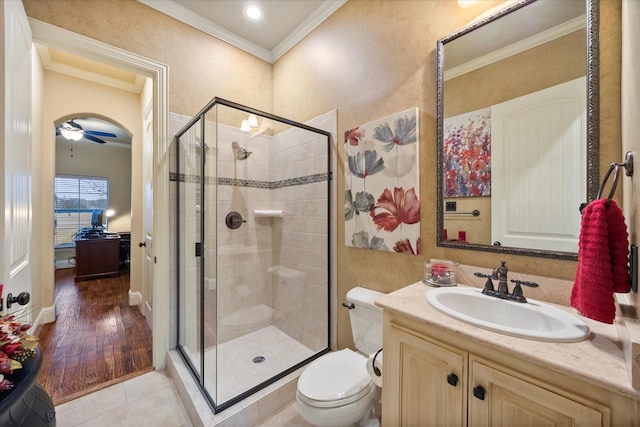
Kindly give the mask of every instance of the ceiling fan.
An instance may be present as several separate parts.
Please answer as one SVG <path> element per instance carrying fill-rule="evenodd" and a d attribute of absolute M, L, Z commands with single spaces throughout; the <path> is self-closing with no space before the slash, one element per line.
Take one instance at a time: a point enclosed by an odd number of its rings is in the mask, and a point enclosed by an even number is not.
<path fill-rule="evenodd" d="M 84 130 L 82 126 L 74 121 L 75 119 L 70 120 L 62 123 L 56 127 L 56 135 L 61 135 L 68 140 L 77 141 L 84 138 L 97 143 L 104 144 L 107 142 L 98 137 L 107 137 L 114 138 L 118 137 L 114 133 L 98 131 Z"/>

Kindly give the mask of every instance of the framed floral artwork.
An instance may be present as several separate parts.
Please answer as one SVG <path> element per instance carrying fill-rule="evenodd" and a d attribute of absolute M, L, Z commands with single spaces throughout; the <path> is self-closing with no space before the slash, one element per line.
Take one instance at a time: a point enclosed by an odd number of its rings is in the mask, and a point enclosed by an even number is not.
<path fill-rule="evenodd" d="M 385 118 L 353 128 L 345 132 L 345 245 L 353 247 L 413 254 L 421 254 L 420 229 L 419 171 L 418 165 L 419 133 L 418 108 L 413 108 Z"/>
<path fill-rule="evenodd" d="M 487 196 L 491 195 L 491 109 L 487 108 L 444 119 L 443 152 L 443 161 L 444 197 L 464 197 Z"/>

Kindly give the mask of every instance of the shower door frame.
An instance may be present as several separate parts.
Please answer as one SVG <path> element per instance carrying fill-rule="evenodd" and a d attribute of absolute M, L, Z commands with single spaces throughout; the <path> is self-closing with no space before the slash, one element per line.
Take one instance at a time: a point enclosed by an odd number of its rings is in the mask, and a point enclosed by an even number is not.
<path fill-rule="evenodd" d="M 218 413 L 234 405 L 257 392 L 283 378 L 321 356 L 331 351 L 330 345 L 331 339 L 331 273 L 332 269 L 331 260 L 332 255 L 331 240 L 332 219 L 331 212 L 331 185 L 333 180 L 331 146 L 331 136 L 330 132 L 224 99 L 216 96 L 204 107 L 175 134 L 176 151 L 176 170 L 178 177 L 176 181 L 176 247 L 179 248 L 181 236 L 179 226 L 181 218 L 180 211 L 180 160 L 179 139 L 201 119 L 202 143 L 200 149 L 201 158 L 200 171 L 200 204 L 201 208 L 200 223 L 200 235 L 201 241 L 196 243 L 199 247 L 200 254 L 199 291 L 201 296 L 200 301 L 199 343 L 201 355 L 199 376 L 192 361 L 183 349 L 180 343 L 180 289 L 181 284 L 180 275 L 180 256 L 177 252 L 176 261 L 176 349 L 187 366 L 190 373 L 196 382 L 202 394 L 214 413 Z M 205 164 L 206 152 L 205 147 L 206 133 L 206 114 L 219 105 L 229 107 L 241 111 L 325 136 L 327 144 L 327 222 L 326 226 L 327 234 L 327 339 L 325 347 L 311 356 L 285 370 L 218 405 L 205 386 L 205 362 L 204 354 L 205 342 L 204 301 L 205 271 L 204 243 L 205 229 Z M 219 179 L 216 166 L 216 186 Z M 216 110 L 216 124 L 218 114 Z M 218 345 L 216 336 L 216 348 Z"/>

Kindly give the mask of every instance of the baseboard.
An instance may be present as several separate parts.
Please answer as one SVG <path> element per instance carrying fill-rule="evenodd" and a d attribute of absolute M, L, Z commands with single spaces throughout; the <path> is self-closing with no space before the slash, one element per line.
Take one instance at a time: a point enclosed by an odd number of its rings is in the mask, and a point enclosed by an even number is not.
<path fill-rule="evenodd" d="M 151 329 L 153 328 L 153 319 L 152 314 L 153 316 L 152 308 L 148 301 L 145 301 L 145 311 L 144 315 L 146 320 L 148 324 Z"/>
<path fill-rule="evenodd" d="M 142 304 L 142 296 L 140 292 L 136 291 L 131 291 L 131 289 L 130 288 L 128 292 L 129 300 L 129 305 L 132 306 L 138 306 Z"/>
<path fill-rule="evenodd" d="M 56 311 L 55 304 L 49 307 L 42 308 L 39 313 L 32 325 L 30 333 L 33 335 L 38 335 L 41 327 L 45 324 L 51 323 L 55 322 L 56 318 Z"/>

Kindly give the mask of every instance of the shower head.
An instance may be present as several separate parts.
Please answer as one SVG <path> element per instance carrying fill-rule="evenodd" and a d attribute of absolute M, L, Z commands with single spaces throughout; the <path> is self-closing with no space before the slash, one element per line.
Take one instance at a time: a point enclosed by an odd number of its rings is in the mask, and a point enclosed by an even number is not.
<path fill-rule="evenodd" d="M 238 160 L 244 160 L 248 158 L 252 153 L 253 152 L 248 151 L 244 148 L 241 147 L 236 141 L 232 142 L 232 147 L 234 154 L 235 159 Z"/>

